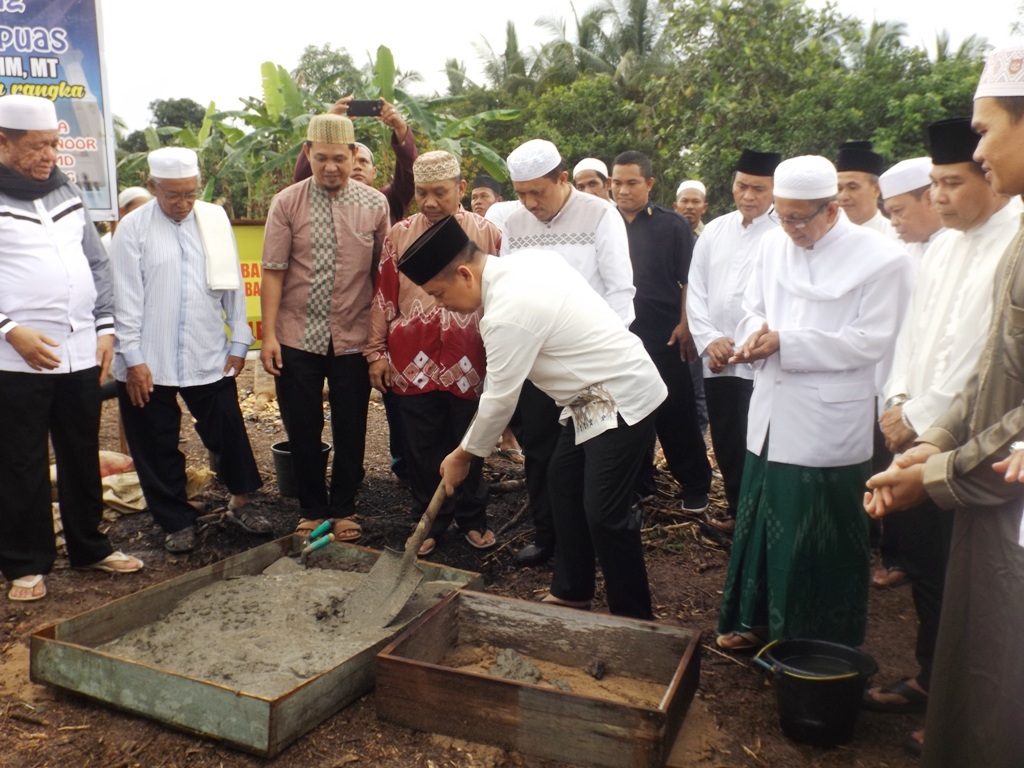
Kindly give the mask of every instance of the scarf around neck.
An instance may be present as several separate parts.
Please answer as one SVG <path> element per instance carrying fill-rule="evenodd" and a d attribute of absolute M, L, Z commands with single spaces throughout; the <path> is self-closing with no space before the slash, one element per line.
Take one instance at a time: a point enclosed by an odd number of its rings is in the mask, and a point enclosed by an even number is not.
<path fill-rule="evenodd" d="M 33 201 L 43 197 L 51 192 L 68 183 L 67 177 L 55 165 L 46 181 L 38 181 L 25 176 L 12 170 L 6 166 L 0 163 L 0 192 L 7 194 L 17 199 Z"/>

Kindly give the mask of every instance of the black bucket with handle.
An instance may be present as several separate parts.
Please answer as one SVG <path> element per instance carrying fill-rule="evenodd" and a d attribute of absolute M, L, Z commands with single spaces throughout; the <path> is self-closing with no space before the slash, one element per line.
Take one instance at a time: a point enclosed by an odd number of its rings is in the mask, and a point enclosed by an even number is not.
<path fill-rule="evenodd" d="M 767 644 L 755 657 L 755 662 L 771 672 L 775 682 L 781 728 L 788 737 L 801 742 L 819 746 L 832 746 L 848 742 L 852 738 L 867 682 L 879 669 L 871 656 L 852 647 L 826 641 L 805 639 L 790 639 Z"/>

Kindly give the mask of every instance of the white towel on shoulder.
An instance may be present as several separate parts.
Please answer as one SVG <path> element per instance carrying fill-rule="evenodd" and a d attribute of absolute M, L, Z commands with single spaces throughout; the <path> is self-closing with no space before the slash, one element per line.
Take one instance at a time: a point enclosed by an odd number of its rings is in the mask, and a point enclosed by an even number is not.
<path fill-rule="evenodd" d="M 194 211 L 206 258 L 206 276 L 209 290 L 237 290 L 242 286 L 239 268 L 239 259 L 230 221 L 222 207 L 202 201 L 196 201 Z"/>

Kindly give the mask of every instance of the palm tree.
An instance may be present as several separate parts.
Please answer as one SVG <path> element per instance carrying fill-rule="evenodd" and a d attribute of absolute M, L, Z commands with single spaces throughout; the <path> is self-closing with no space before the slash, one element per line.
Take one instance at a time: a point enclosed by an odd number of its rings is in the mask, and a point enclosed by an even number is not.
<path fill-rule="evenodd" d="M 484 74 L 493 89 L 512 93 L 521 88 L 532 89 L 536 83 L 534 68 L 535 56 L 530 52 L 524 52 L 520 50 L 514 22 L 508 20 L 506 30 L 505 51 L 498 55 L 488 41 L 484 38 L 481 43 L 473 43 L 484 65 Z"/>

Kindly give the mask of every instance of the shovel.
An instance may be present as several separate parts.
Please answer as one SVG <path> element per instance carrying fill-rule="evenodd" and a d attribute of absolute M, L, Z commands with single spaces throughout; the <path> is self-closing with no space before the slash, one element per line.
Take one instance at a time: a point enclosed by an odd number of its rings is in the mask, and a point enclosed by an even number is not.
<path fill-rule="evenodd" d="M 404 553 L 388 548 L 383 551 L 363 581 L 345 600 L 345 621 L 375 627 L 385 627 L 400 613 L 421 582 L 424 574 L 416 565 L 418 551 L 447 496 L 445 486 L 442 479 L 412 535 L 407 542 Z"/>

